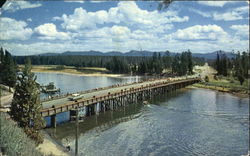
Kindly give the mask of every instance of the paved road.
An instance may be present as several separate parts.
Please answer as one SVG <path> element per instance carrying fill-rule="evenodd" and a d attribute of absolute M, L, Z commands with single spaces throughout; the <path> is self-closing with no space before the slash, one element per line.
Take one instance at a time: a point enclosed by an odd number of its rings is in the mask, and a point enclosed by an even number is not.
<path fill-rule="evenodd" d="M 142 86 L 142 85 L 145 86 L 149 84 L 154 84 L 163 82 L 167 82 L 177 80 L 186 79 L 184 77 L 180 78 L 175 78 L 163 79 L 151 81 L 146 81 L 141 83 L 137 83 L 129 84 L 125 86 L 120 86 L 112 88 L 105 89 L 101 90 L 96 90 L 98 91 L 82 94 L 86 99 L 88 98 L 92 98 L 94 96 L 98 97 L 101 96 L 106 95 L 109 91 L 111 94 L 122 90 L 129 90 L 131 88 L 138 88 Z M 54 104 L 55 106 L 59 105 L 68 104 L 66 103 L 73 102 L 68 99 L 71 96 L 66 97 L 60 99 L 57 99 L 41 103 L 43 104 L 43 108 L 49 108 L 53 106 Z"/>

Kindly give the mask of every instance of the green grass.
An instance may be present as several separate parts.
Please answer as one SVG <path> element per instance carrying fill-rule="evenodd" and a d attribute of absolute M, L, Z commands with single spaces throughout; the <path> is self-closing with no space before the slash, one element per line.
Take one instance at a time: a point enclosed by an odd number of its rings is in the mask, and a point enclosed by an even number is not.
<path fill-rule="evenodd" d="M 1 147 L 5 150 L 5 154 L 9 156 L 42 156 L 42 155 L 36 148 L 34 141 L 27 137 L 27 136 L 22 129 L 18 127 L 16 123 L 12 120 L 7 118 L 7 115 L 4 113 L 0 112 L 0 125 L 1 123 L 0 130 L 0 147 Z M 1 156 L 1 152 L 0 154 Z"/>
<path fill-rule="evenodd" d="M 202 82 L 201 85 L 209 86 L 214 87 L 218 87 L 219 91 L 221 88 L 231 92 L 244 93 L 249 93 L 249 80 L 246 79 L 242 85 L 239 84 L 241 83 L 237 80 L 227 77 L 228 78 L 222 78 L 218 80 L 212 80 L 208 82 Z"/>

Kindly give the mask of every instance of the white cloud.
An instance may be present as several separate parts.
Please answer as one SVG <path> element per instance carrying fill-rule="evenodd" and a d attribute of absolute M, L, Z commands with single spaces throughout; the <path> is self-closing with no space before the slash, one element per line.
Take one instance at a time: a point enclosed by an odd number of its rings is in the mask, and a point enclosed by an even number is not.
<path fill-rule="evenodd" d="M 179 17 L 177 12 L 173 11 L 161 12 L 155 11 L 151 11 L 143 10 L 138 7 L 135 2 L 131 1 L 122 1 L 124 2 L 119 2 L 117 7 L 113 7 L 106 11 L 102 10 L 95 12 L 88 12 L 81 7 L 75 9 L 73 14 L 69 15 L 63 14 L 62 17 L 54 17 L 53 20 L 63 20 L 62 27 L 68 30 L 76 31 L 88 28 L 88 29 L 92 28 L 96 28 L 97 24 L 112 23 L 119 24 L 123 24 L 140 28 L 149 29 L 156 29 L 162 25 L 167 25 L 169 26 L 164 28 L 168 29 L 170 24 L 176 22 L 185 22 L 189 20 L 189 16 Z"/>
<path fill-rule="evenodd" d="M 236 37 L 240 37 L 238 38 L 243 39 L 249 40 L 249 25 L 245 25 L 247 24 L 243 25 L 232 25 L 230 28 L 234 30 L 236 33 L 235 32 Z"/>
<path fill-rule="evenodd" d="M 222 13 L 223 12 L 205 12 L 192 8 L 188 10 L 196 13 L 204 17 L 209 17 L 214 18 L 212 19 L 219 21 L 217 20 L 231 21 L 244 19 L 244 16 L 242 15 L 248 15 L 249 13 L 249 6 L 242 6 L 244 7 L 240 7 L 228 10 L 227 11 Z"/>
<path fill-rule="evenodd" d="M 35 28 L 34 30 L 37 34 L 41 35 L 40 39 L 55 40 L 55 39 L 60 40 L 66 40 L 70 39 L 70 37 L 67 33 L 63 32 L 58 32 L 56 28 L 56 25 L 55 25 L 51 23 L 48 23 L 41 25 Z"/>
<path fill-rule="evenodd" d="M 232 3 L 232 0 L 231 2 L 229 1 L 218 1 L 214 0 L 216 1 L 198 1 L 199 4 L 210 6 L 217 7 L 223 7 L 225 4 Z"/>
<path fill-rule="evenodd" d="M 200 15 L 204 17 L 208 17 L 206 18 L 211 17 L 212 17 L 212 16 L 211 12 L 207 12 L 201 11 L 197 9 L 191 8 L 189 8 L 189 11 L 191 11 Z"/>
<path fill-rule="evenodd" d="M 10 0 L 12 1 L 7 1 L 3 6 L 3 8 L 2 6 L 3 11 L 7 11 L 14 12 L 18 10 L 26 9 L 31 8 L 36 8 L 42 6 L 42 4 L 38 3 L 32 3 L 28 1 L 18 1 Z"/>
<path fill-rule="evenodd" d="M 84 0 L 75 0 L 71 1 L 69 0 L 65 0 L 65 2 L 74 3 L 84 3 Z"/>
<path fill-rule="evenodd" d="M 71 30 L 75 31 L 86 28 L 95 28 L 96 26 L 96 24 L 102 24 L 107 21 L 108 16 L 106 11 L 103 10 L 95 12 L 88 12 L 80 7 L 81 8 L 77 8 L 74 10 L 74 14 L 68 16 L 65 14 L 62 15 L 62 17 L 55 17 L 52 19 L 57 20 L 63 20 L 62 27 L 66 29 L 67 30 Z"/>
<path fill-rule="evenodd" d="M 239 20 L 244 19 L 243 15 L 245 14 L 249 14 L 249 6 L 242 6 L 244 7 L 239 7 L 228 11 L 224 13 L 220 13 L 216 12 L 212 14 L 212 15 L 215 21 L 216 20 L 221 20 L 228 21 Z"/>
<path fill-rule="evenodd" d="M 0 40 L 25 40 L 29 39 L 33 32 L 31 28 L 27 28 L 27 23 L 23 21 L 17 21 L 14 19 L 3 17 L 4 18 L 0 18 Z"/>
<path fill-rule="evenodd" d="M 33 20 L 30 18 L 28 18 L 27 21 L 31 22 Z"/>
<path fill-rule="evenodd" d="M 104 0 L 102 1 L 95 0 L 91 0 L 88 2 L 95 3 L 99 3 L 106 2 Z"/>
<path fill-rule="evenodd" d="M 180 29 L 175 32 L 175 33 L 168 35 L 166 35 L 170 38 L 180 40 L 217 40 L 224 39 L 228 35 L 220 26 L 214 25 L 196 25 L 184 29 Z"/>

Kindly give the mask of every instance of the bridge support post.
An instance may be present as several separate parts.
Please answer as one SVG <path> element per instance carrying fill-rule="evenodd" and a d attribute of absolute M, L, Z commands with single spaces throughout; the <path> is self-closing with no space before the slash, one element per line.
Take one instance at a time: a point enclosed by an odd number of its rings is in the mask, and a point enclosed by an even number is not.
<path fill-rule="evenodd" d="M 54 128 L 56 128 L 56 115 L 57 114 L 51 116 L 51 126 Z"/>
<path fill-rule="evenodd" d="M 99 102 L 95 104 L 95 113 L 98 114 L 99 114 L 99 113 L 101 109 L 101 104 Z"/>

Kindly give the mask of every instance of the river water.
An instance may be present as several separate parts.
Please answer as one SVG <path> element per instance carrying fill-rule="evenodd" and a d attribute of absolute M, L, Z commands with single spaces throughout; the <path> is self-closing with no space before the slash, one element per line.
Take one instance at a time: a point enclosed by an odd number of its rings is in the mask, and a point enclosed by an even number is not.
<path fill-rule="evenodd" d="M 36 72 L 35 74 L 37 77 L 37 82 L 41 85 L 46 85 L 50 83 L 50 82 L 54 82 L 54 84 L 56 88 L 60 88 L 60 93 L 57 94 L 61 94 L 74 93 L 81 91 L 88 90 L 100 87 L 104 87 L 109 86 L 116 84 L 121 84 L 135 82 L 142 80 L 140 79 L 145 79 L 138 76 L 119 77 L 115 77 L 91 76 L 82 76 L 66 74 L 56 73 L 42 73 Z M 48 98 L 49 94 L 43 94 L 42 92 L 41 97 L 43 99 Z M 54 96 L 56 95 L 51 95 Z"/>
<path fill-rule="evenodd" d="M 144 105 L 140 103 L 136 104 L 132 103 L 115 111 L 109 111 L 85 118 L 85 120 L 79 124 L 79 155 L 98 156 L 111 156 L 109 155 L 120 156 L 126 155 L 133 156 L 143 156 L 147 155 L 164 156 L 206 155 L 217 156 L 239 156 L 248 152 L 249 148 L 249 98 L 241 98 L 232 95 L 211 90 L 193 88 L 195 89 L 181 89 L 175 92 L 168 94 L 162 95 L 150 100 L 148 105 Z M 84 82 L 84 87 L 91 90 L 92 86 L 98 87 L 98 83 L 104 86 L 116 83 L 123 83 L 133 81 L 133 78 L 114 78 L 86 77 L 72 76 L 75 78 L 68 80 L 69 75 L 60 74 L 61 81 L 52 78 L 48 81 L 53 81 L 61 87 L 68 88 L 64 91 L 77 91 L 78 85 L 74 85 L 75 79 L 79 79 Z M 47 129 L 50 134 L 54 136 L 57 141 L 64 145 L 70 144 L 72 150 L 70 154 L 74 155 L 75 141 L 75 123 L 63 123 L 55 129 L 51 128 Z M 39 74 L 38 81 L 47 77 L 58 77 L 52 74 Z M 103 79 L 102 83 L 95 81 Z"/>

